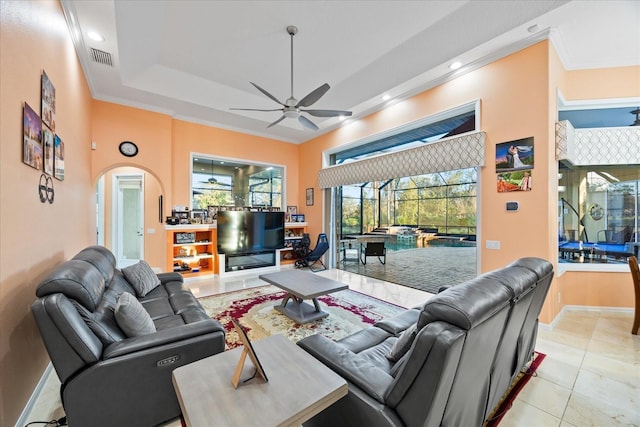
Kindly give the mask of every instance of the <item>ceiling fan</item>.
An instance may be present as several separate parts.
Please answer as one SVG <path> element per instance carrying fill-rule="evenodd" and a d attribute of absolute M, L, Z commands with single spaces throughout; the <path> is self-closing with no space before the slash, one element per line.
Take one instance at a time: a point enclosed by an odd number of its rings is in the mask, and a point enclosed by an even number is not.
<path fill-rule="evenodd" d="M 297 118 L 300 123 L 307 128 L 315 131 L 319 129 L 314 123 L 301 113 L 306 113 L 312 116 L 323 117 L 352 116 L 352 111 L 316 109 L 302 109 L 302 107 L 309 107 L 320 99 L 331 87 L 326 83 L 311 92 L 299 101 L 293 95 L 293 37 L 299 31 L 296 26 L 291 25 L 286 28 L 287 32 L 290 36 L 291 42 L 291 96 L 283 103 L 270 93 L 253 82 L 250 82 L 253 86 L 269 98 L 282 106 L 284 108 L 272 109 L 232 108 L 230 110 L 257 111 L 269 112 L 274 111 L 282 111 L 283 115 L 277 120 L 268 125 L 268 129 L 286 118 Z"/>
<path fill-rule="evenodd" d="M 214 162 L 215 161 L 211 160 L 211 176 L 205 181 L 198 181 L 202 184 L 210 184 L 212 185 L 217 183 L 218 182 L 216 178 L 214 176 Z"/>

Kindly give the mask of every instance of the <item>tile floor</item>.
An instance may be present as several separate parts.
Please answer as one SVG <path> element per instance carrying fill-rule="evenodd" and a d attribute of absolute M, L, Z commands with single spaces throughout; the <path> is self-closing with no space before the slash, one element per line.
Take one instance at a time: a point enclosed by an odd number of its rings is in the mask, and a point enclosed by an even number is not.
<path fill-rule="evenodd" d="M 345 249 L 347 259 L 339 263 L 338 268 L 358 274 L 419 289 L 428 292 L 436 293 L 440 287 L 459 284 L 476 276 L 476 247 L 427 246 L 422 248 L 404 249 L 399 251 L 393 250 L 386 250 L 386 264 L 382 264 L 376 257 L 369 257 L 366 264 L 358 262 L 358 249 Z"/>
<path fill-rule="evenodd" d="M 552 326 L 540 325 L 536 349 L 548 355 L 539 367 L 537 377 L 532 378 L 501 422 L 499 427 L 530 426 L 542 427 L 553 426 L 568 427 L 599 426 L 640 426 L 640 336 L 630 335 L 633 313 L 629 311 L 617 311 L 584 309 L 563 311 Z M 340 270 L 327 270 L 318 274 L 349 283 L 350 288 L 406 307 L 417 305 L 427 300 L 431 294 Z M 258 286 L 265 284 L 254 275 L 246 275 L 186 282 L 198 297 Z M 59 419 L 63 414 L 58 394 L 59 382 L 53 372 L 48 378 L 45 386 L 26 421 Z M 181 426 L 178 420 L 165 425 L 172 427 Z"/>

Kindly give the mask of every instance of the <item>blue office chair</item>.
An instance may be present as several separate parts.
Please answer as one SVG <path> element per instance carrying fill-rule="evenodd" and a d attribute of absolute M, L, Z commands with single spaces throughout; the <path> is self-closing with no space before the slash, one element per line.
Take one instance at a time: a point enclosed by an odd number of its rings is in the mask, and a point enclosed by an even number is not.
<path fill-rule="evenodd" d="M 308 267 L 312 272 L 316 272 L 326 270 L 326 266 L 323 264 L 322 257 L 329 249 L 328 237 L 325 233 L 319 233 L 318 238 L 315 248 L 306 254 L 306 256 L 303 254 L 298 254 L 298 259 L 295 264 L 296 268 Z M 318 262 L 323 268 L 313 268 Z"/>

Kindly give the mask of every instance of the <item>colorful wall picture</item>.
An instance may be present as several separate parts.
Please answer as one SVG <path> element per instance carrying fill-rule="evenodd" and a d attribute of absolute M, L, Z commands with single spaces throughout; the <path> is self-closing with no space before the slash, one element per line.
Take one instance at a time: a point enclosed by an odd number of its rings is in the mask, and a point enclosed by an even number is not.
<path fill-rule="evenodd" d="M 42 131 L 42 121 L 35 111 L 26 103 L 24 104 L 23 123 L 23 162 L 28 165 L 38 170 L 42 169 L 43 165 Z"/>
<path fill-rule="evenodd" d="M 531 191 L 532 187 L 532 170 L 525 170 L 523 171 L 505 172 L 497 175 L 497 191 L 500 192 L 527 191 Z"/>
<path fill-rule="evenodd" d="M 44 159 L 44 171 L 46 174 L 53 175 L 54 173 L 54 134 L 50 130 L 45 127 L 43 130 L 43 137 Z"/>
<path fill-rule="evenodd" d="M 306 191 L 306 205 L 309 206 L 313 206 L 314 204 L 314 188 L 307 188 Z"/>
<path fill-rule="evenodd" d="M 534 137 L 531 137 L 521 139 L 503 143 L 496 145 L 496 172 L 500 172 L 527 169 L 533 169 L 534 165 Z"/>
<path fill-rule="evenodd" d="M 65 170 L 65 166 L 64 162 L 65 156 L 64 143 L 58 135 L 54 135 L 54 177 L 59 180 L 64 180 Z"/>
<path fill-rule="evenodd" d="M 44 71 L 42 72 L 41 95 L 41 110 L 42 122 L 55 132 L 55 113 L 56 109 L 55 102 L 55 88 Z"/>

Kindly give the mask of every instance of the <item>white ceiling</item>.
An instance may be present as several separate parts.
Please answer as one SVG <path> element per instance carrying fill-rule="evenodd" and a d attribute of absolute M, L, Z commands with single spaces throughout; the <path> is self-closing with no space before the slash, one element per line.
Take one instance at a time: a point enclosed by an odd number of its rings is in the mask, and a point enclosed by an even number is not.
<path fill-rule="evenodd" d="M 283 102 L 290 96 L 290 37 L 285 30 L 289 24 L 300 28 L 294 39 L 294 95 L 298 100 L 325 82 L 332 87 L 312 108 L 351 110 L 355 120 L 385 107 L 381 95 L 388 93 L 397 100 L 413 95 L 543 39 L 551 37 L 567 69 L 576 69 L 640 65 L 640 1 L 508 1 L 504 0 L 432 1 L 184 1 L 61 0 L 93 98 L 163 113 L 176 118 L 294 143 L 303 142 L 342 125 L 339 119 L 310 117 L 321 129 L 315 132 L 305 129 L 296 119 L 286 119 L 271 128 L 266 127 L 281 116 L 280 112 L 229 111 L 231 107 L 270 109 L 280 107 L 249 84 L 253 81 Z M 110 53 L 113 66 L 95 62 L 91 55 L 91 48 Z M 102 43 L 87 38 L 87 31 L 96 31 L 105 37 Z M 463 68 L 453 72 L 447 67 L 455 60 L 463 62 Z"/>

